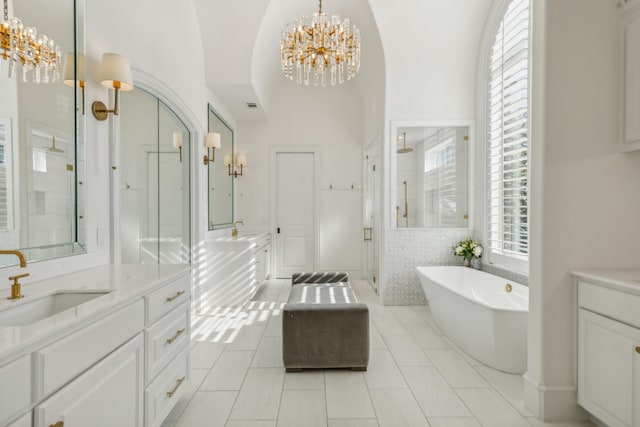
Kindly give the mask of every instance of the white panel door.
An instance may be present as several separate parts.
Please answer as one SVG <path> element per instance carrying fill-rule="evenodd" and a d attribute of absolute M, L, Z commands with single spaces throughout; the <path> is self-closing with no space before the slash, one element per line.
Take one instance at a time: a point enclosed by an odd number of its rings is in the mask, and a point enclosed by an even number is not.
<path fill-rule="evenodd" d="M 314 271 L 315 249 L 315 189 L 314 152 L 298 152 L 292 153 L 278 152 L 275 161 L 276 187 L 275 191 L 276 215 L 275 222 L 276 278 L 289 278 L 295 272 Z"/>

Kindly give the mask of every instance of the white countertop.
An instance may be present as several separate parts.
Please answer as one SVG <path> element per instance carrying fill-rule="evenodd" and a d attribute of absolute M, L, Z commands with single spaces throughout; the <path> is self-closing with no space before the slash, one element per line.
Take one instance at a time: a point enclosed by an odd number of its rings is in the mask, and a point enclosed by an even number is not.
<path fill-rule="evenodd" d="M 188 275 L 190 271 L 190 265 L 168 265 L 149 264 L 145 265 L 107 265 L 93 268 L 23 285 L 22 293 L 26 296 L 19 300 L 9 301 L 4 294 L 0 300 L 0 312 L 22 304 L 27 304 L 34 299 L 60 291 L 85 289 L 98 290 L 109 290 L 109 293 L 77 306 L 31 324 L 22 326 L 0 326 L 0 365 L 21 354 L 53 341 L 93 321 L 103 317 L 137 300 L 154 289 Z"/>
<path fill-rule="evenodd" d="M 229 231 L 229 235 L 220 236 L 210 239 L 207 241 L 216 242 L 227 242 L 250 243 L 257 242 L 258 240 L 263 239 L 269 237 L 269 232 L 239 232 L 237 236 L 231 236 Z"/>
<path fill-rule="evenodd" d="M 623 292 L 638 295 L 640 295 L 640 270 L 633 269 L 635 270 L 572 270 L 570 273 L 579 278 L 582 278 L 603 286 Z"/>

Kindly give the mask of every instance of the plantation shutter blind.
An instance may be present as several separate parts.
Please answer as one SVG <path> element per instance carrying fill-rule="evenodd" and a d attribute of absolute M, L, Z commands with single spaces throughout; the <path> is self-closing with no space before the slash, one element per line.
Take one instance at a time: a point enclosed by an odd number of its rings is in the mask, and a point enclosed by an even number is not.
<path fill-rule="evenodd" d="M 492 253 L 519 259 L 527 260 L 529 251 L 528 239 L 529 231 L 528 194 L 529 64 L 529 0 L 512 0 L 509 5 L 497 31 L 491 53 L 489 67 L 488 126 L 488 249 Z"/>

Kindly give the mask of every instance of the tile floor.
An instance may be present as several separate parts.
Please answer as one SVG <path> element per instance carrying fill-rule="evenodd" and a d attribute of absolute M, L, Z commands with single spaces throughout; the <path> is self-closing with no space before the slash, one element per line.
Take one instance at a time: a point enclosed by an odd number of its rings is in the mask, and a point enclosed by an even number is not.
<path fill-rule="evenodd" d="M 161 427 L 259 427 L 290 426 L 367 427 L 371 426 L 492 427 L 546 426 L 567 427 L 592 426 L 589 422 L 552 424 L 539 422 L 525 409 L 522 397 L 523 381 L 521 376 L 506 374 L 484 366 L 459 350 L 438 331 L 430 316 L 428 307 L 386 307 L 379 304 L 377 296 L 365 281 L 355 280 L 353 284 L 360 299 L 369 305 L 371 349 L 368 371 L 322 370 L 285 373 L 282 363 L 281 310 L 288 296 L 290 281 L 274 280 L 266 283 L 253 300 L 241 308 L 222 308 L 212 316 L 193 316 L 192 323 L 191 377 L 185 394 Z"/>

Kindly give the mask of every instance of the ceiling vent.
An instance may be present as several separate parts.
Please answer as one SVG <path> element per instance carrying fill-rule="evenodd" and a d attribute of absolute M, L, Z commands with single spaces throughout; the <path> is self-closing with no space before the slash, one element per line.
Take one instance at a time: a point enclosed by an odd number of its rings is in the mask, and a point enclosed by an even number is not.
<path fill-rule="evenodd" d="M 247 102 L 246 104 L 248 108 L 258 108 L 257 103 L 253 102 Z"/>

